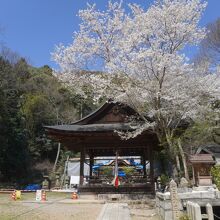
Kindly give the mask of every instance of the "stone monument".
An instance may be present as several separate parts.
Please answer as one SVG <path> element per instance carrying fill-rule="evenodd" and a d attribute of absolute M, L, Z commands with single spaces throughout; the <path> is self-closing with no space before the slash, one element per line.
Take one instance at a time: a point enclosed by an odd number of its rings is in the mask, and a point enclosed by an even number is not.
<path fill-rule="evenodd" d="M 180 183 L 178 189 L 178 193 L 180 193 L 191 192 L 192 190 L 193 189 L 189 188 L 189 183 L 186 178 L 182 177 L 180 181 Z"/>
<path fill-rule="evenodd" d="M 173 220 L 179 220 L 180 216 L 180 214 L 179 205 L 180 201 L 178 197 L 177 186 L 176 182 L 173 180 L 171 180 L 169 185 L 170 191 L 170 197 L 171 201 L 172 211 Z"/>
<path fill-rule="evenodd" d="M 180 188 L 187 188 L 189 184 L 189 183 L 186 178 L 182 177 L 180 181 Z"/>
<path fill-rule="evenodd" d="M 71 177 L 67 176 L 65 178 L 65 188 L 68 189 L 70 184 L 70 178 Z"/>

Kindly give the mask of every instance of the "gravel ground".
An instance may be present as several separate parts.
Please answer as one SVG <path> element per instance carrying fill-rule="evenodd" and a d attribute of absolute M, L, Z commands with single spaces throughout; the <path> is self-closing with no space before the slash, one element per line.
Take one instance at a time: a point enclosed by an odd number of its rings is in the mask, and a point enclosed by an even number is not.
<path fill-rule="evenodd" d="M 71 193 L 58 193 L 49 192 L 47 195 L 47 202 L 35 202 L 35 193 L 28 193 L 22 194 L 21 200 L 13 201 L 10 194 L 0 194 L 0 220 L 13 220 L 11 219 L 20 220 L 96 220 L 96 219 L 101 211 L 104 204 L 98 204 L 96 200 L 91 196 L 83 197 L 78 200 L 71 200 Z M 149 200 L 145 201 L 128 201 L 131 217 L 132 220 L 159 220 L 159 218 L 156 214 L 156 211 L 154 207 L 154 200 L 149 198 Z"/>
<path fill-rule="evenodd" d="M 143 209 L 145 208 L 138 209 L 132 208 L 134 209 L 130 209 L 131 219 L 134 220 L 159 220 L 159 216 L 156 214 L 156 210 L 154 209 Z"/>
<path fill-rule="evenodd" d="M 158 215 L 156 214 L 155 203 L 154 199 L 150 198 L 148 200 L 142 201 L 134 201 L 130 202 L 129 207 L 130 208 L 131 220 L 158 220 L 160 219 Z"/>
<path fill-rule="evenodd" d="M 104 204 L 83 204 L 59 203 L 59 201 L 69 197 L 71 194 L 49 193 L 47 195 L 48 201 L 44 203 L 35 203 L 35 194 L 27 194 L 23 195 L 21 201 L 12 201 L 9 194 L 0 194 L 0 220 L 7 220 L 11 219 L 22 220 L 77 220 L 95 220 L 99 214 Z"/>

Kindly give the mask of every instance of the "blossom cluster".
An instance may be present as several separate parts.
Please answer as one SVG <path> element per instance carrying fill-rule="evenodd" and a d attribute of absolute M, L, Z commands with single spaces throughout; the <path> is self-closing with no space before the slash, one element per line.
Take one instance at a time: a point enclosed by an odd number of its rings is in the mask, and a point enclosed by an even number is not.
<path fill-rule="evenodd" d="M 175 127 L 182 119 L 202 117 L 205 112 L 212 110 L 211 106 L 215 101 L 220 99 L 220 78 L 219 73 L 209 73 L 205 67 L 195 68 L 184 54 L 184 48 L 188 45 L 196 45 L 206 36 L 206 29 L 199 26 L 200 19 L 206 7 L 207 3 L 201 0 L 157 0 L 146 10 L 135 4 L 129 4 L 130 14 L 123 7 L 122 2 L 116 3 L 109 2 L 108 7 L 105 12 L 98 10 L 95 5 L 88 5 L 87 9 L 79 11 L 79 16 L 81 19 L 80 30 L 74 34 L 72 43 L 67 46 L 61 45 L 57 46 L 55 51 L 52 55 L 54 60 L 60 65 L 60 69 L 55 75 L 67 85 L 72 87 L 83 96 L 85 87 L 90 87 L 94 93 L 94 99 L 97 100 L 101 97 L 125 103 L 129 105 L 135 109 L 144 120 L 147 116 L 154 119 L 154 126 Z M 138 134 L 152 125 L 147 119 L 145 125 L 141 125 Z M 99 68 L 100 72 L 92 72 L 95 66 Z"/>

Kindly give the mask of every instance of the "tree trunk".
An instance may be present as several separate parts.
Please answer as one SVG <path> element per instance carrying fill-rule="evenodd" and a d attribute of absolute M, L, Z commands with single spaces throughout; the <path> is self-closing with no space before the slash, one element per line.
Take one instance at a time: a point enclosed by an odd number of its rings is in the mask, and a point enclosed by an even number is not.
<path fill-rule="evenodd" d="M 62 176 L 60 188 L 61 187 L 62 189 L 67 175 L 68 169 L 69 157 L 70 157 L 68 154 L 66 161 L 65 162 L 64 171 Z"/>
<path fill-rule="evenodd" d="M 180 160 L 178 155 L 176 155 L 176 161 L 178 173 L 181 171 Z"/>
<path fill-rule="evenodd" d="M 189 173 L 188 172 L 186 158 L 181 144 L 181 140 L 179 139 L 178 139 L 178 145 L 179 151 L 181 156 L 184 169 L 184 173 L 185 177 L 189 182 Z"/>
<path fill-rule="evenodd" d="M 55 172 L 58 160 L 60 152 L 61 146 L 60 148 L 61 144 L 59 142 L 58 144 L 57 154 L 56 158 L 53 168 L 53 172 Z"/>
<path fill-rule="evenodd" d="M 167 132 L 165 133 L 166 137 L 166 141 L 168 145 L 168 153 L 170 158 L 172 162 L 172 178 L 175 179 L 176 179 L 176 177 L 178 176 L 179 166 L 178 168 L 179 162 L 178 164 L 179 158 L 177 161 L 177 156 L 174 152 L 174 145 L 172 141 L 172 135 Z"/>

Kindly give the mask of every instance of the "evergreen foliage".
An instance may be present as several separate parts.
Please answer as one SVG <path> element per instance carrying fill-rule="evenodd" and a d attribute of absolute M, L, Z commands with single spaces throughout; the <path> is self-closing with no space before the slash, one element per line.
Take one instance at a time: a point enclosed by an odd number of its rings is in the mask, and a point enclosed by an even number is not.
<path fill-rule="evenodd" d="M 211 174 L 213 178 L 214 182 L 216 185 L 219 191 L 220 189 L 220 166 L 219 165 L 215 165 L 217 166 L 212 167 L 211 172 Z"/>
<path fill-rule="evenodd" d="M 40 68 L 33 67 L 27 63 L 25 59 L 20 58 L 12 62 L 9 55 L 8 57 L 0 55 L 0 141 L 1 145 L 0 150 L 0 182 L 15 183 L 21 185 L 35 181 L 40 180 L 42 174 L 49 171 L 48 163 L 54 163 L 57 149 L 57 144 L 52 142 L 45 136 L 44 125 L 53 125 L 57 124 L 70 123 L 80 118 L 95 108 L 91 101 L 84 99 L 65 88 L 52 74 L 52 69 L 48 66 L 44 66 Z M 62 152 L 66 150 L 64 148 Z"/>

